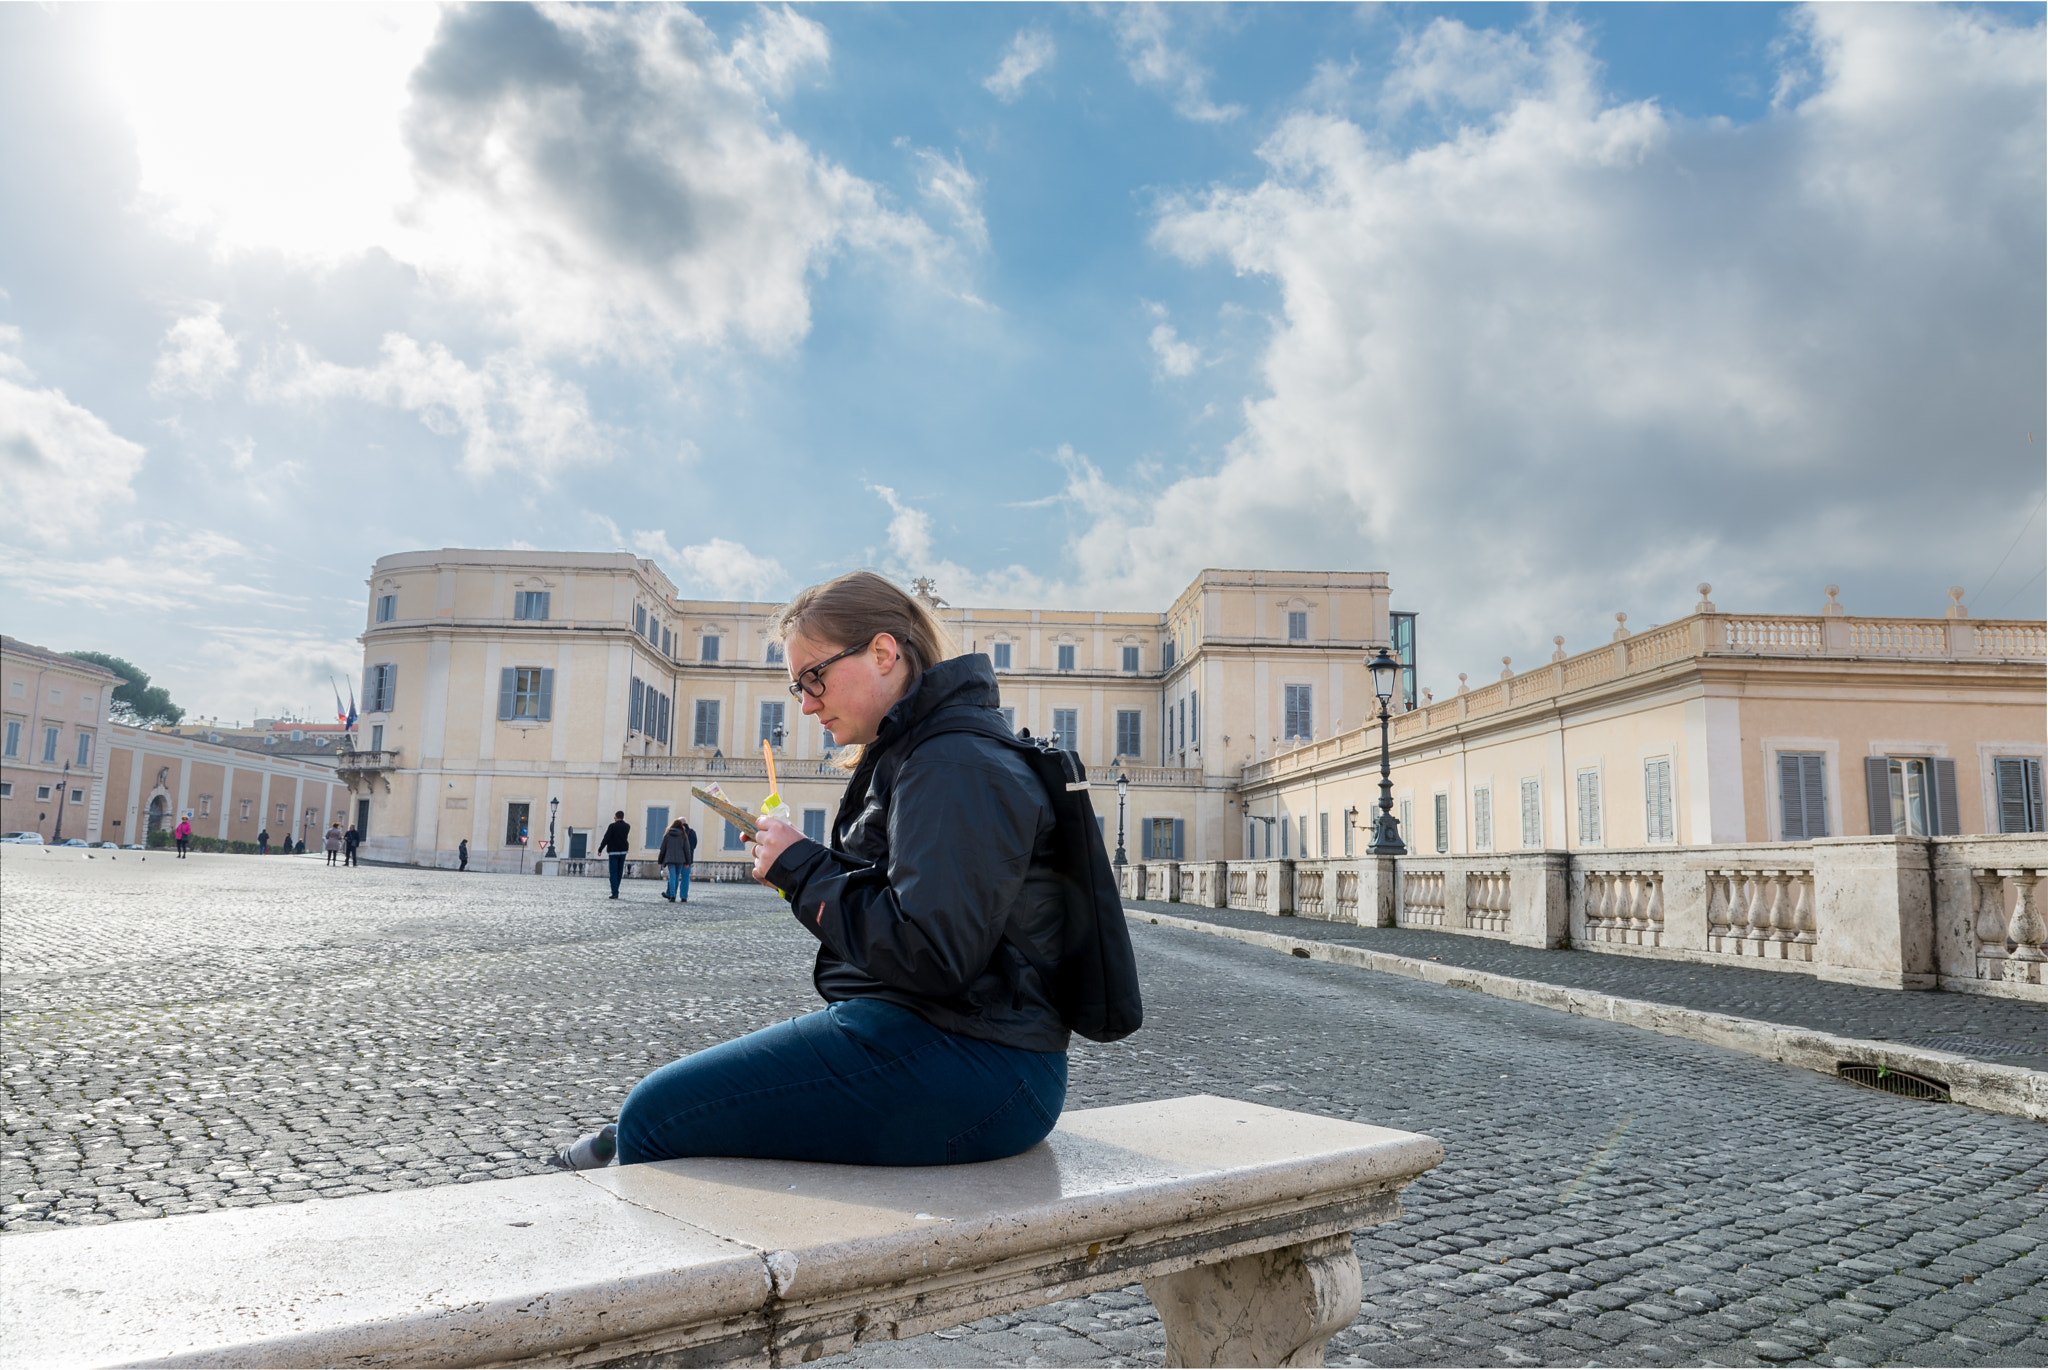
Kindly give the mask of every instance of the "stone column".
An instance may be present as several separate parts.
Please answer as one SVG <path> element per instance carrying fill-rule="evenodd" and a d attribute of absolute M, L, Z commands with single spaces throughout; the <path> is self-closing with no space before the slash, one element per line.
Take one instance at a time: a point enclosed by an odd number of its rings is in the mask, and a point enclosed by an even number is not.
<path fill-rule="evenodd" d="M 1820 979 L 1894 989 L 1935 989 L 1933 899 L 1928 842 L 1922 838 L 1878 837 L 1817 839 L 1812 843 L 1816 932 L 1816 973 Z"/>
<path fill-rule="evenodd" d="M 1569 936 L 1569 853 L 1558 851 L 1548 851 L 1509 858 L 1509 940 L 1516 945 L 1546 949 L 1562 946 Z"/>
<path fill-rule="evenodd" d="M 1357 859 L 1359 882 L 1357 900 L 1357 918 L 1360 925 L 1368 927 L 1395 927 L 1399 893 L 1397 858 L 1366 856 Z"/>
<path fill-rule="evenodd" d="M 1268 870 L 1267 898 L 1263 910 L 1266 914 L 1275 915 L 1291 913 L 1294 907 L 1294 861 L 1290 859 L 1275 859 L 1266 863 Z"/>
<path fill-rule="evenodd" d="M 1193 1268 L 1144 1282 L 1143 1287 L 1162 1317 L 1166 1342 L 1165 1364 L 1177 1367 L 1321 1367 L 1328 1338 L 1351 1323 L 1362 1305 L 1362 1276 L 1349 1234 L 1338 1235 Z"/>

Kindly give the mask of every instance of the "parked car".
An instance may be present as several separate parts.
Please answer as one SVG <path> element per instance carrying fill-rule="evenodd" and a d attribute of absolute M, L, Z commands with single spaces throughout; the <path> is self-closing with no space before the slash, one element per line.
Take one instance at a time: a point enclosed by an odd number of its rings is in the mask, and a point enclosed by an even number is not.
<path fill-rule="evenodd" d="M 145 851 L 148 849 L 141 844 L 131 844 L 124 845 L 119 849 L 133 851 Z"/>
<path fill-rule="evenodd" d="M 120 844 L 110 841 L 102 841 L 88 844 L 91 848 L 100 849 L 119 850 Z"/>
<path fill-rule="evenodd" d="M 66 840 L 59 845 L 66 848 L 84 848 L 89 845 L 84 839 L 76 838 Z"/>
<path fill-rule="evenodd" d="M 28 845 L 44 845 L 44 840 L 39 832 L 8 832 L 0 834 L 0 843 Z"/>

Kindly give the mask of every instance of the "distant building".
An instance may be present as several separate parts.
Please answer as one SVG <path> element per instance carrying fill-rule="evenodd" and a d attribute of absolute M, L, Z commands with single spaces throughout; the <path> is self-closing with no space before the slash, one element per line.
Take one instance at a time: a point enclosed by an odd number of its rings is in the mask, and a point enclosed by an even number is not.
<path fill-rule="evenodd" d="M 59 835 L 97 841 L 110 693 L 122 679 L 99 665 L 0 635 L 0 709 L 5 709 L 0 736 L 0 831 L 39 831 L 48 842 Z"/>

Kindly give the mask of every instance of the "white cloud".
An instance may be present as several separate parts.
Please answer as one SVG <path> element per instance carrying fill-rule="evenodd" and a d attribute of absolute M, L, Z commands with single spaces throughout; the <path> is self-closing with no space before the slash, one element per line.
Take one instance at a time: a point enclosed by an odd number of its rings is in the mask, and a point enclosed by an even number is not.
<path fill-rule="evenodd" d="M 248 566 L 254 559 L 249 549 L 219 532 L 138 522 L 101 528 L 103 549 L 76 555 L 50 555 L 0 543 L 0 580 L 25 597 L 103 614 L 135 610 L 139 587 L 146 587 L 146 604 L 150 613 L 180 612 L 224 604 L 303 609 L 303 598 L 279 593 L 229 574 L 234 565 Z"/>
<path fill-rule="evenodd" d="M 252 398 L 269 403 L 308 403 L 350 398 L 414 412 L 431 431 L 446 436 L 463 434 L 462 471 L 476 478 L 513 468 L 544 480 L 565 466 L 601 462 L 611 454 L 608 439 L 592 418 L 582 388 L 558 378 L 532 358 L 517 352 L 498 353 L 474 370 L 438 343 L 423 346 L 408 335 L 386 334 L 376 364 L 352 368 L 316 358 L 300 344 L 287 349 L 250 387 Z"/>
<path fill-rule="evenodd" d="M 705 542 L 676 548 L 662 530 L 633 530 L 630 540 L 633 550 L 661 564 L 675 580 L 684 597 L 754 600 L 775 600 L 789 591 L 789 576 L 775 559 L 758 555 L 737 541 L 714 537 Z"/>
<path fill-rule="evenodd" d="M 1162 371 L 1171 376 L 1182 377 L 1190 375 L 1200 366 L 1201 356 L 1198 348 L 1179 339 L 1176 331 L 1170 324 L 1160 323 L 1152 329 L 1148 340 Z"/>
<path fill-rule="evenodd" d="M 1004 103 L 1012 103 L 1021 97 L 1025 84 L 1034 76 L 1050 68 L 1056 58 L 1056 46 L 1050 35 L 1040 30 L 1020 29 L 1012 38 L 997 67 L 981 84 Z"/>
<path fill-rule="evenodd" d="M 1244 113 L 1239 105 L 1217 105 L 1207 93 L 1211 73 L 1187 52 L 1169 42 L 1172 20 L 1168 10 L 1158 4 L 1125 4 L 1114 11 L 1113 24 L 1120 49 L 1133 79 L 1139 84 L 1172 94 L 1176 113 L 1195 122 L 1227 122 Z"/>
<path fill-rule="evenodd" d="M 1684 613 L 1707 578 L 1723 606 L 1810 610 L 1823 580 L 1865 585 L 1862 612 L 1920 612 L 1965 575 L 1978 530 L 2039 482 L 2039 469 L 1992 457 L 2041 414 L 2044 183 L 2042 31 L 1957 8 L 1820 6 L 1799 20 L 1820 76 L 1805 101 L 1751 127 L 1676 122 L 1653 104 L 1609 101 L 1578 29 L 1539 20 L 1526 44 L 1465 36 L 1438 25 L 1408 48 L 1388 87 L 1473 111 L 1468 125 L 1405 152 L 1359 123 L 1312 111 L 1287 119 L 1264 144 L 1265 179 L 1167 205 L 1156 241 L 1191 264 L 1214 261 L 1273 281 L 1281 304 L 1242 431 L 1206 471 L 1115 485 L 1071 457 L 1064 496 L 1085 525 L 1067 551 L 1071 578 L 1051 597 L 1077 603 L 1163 603 L 1204 564 L 1388 568 L 1403 607 L 1422 609 L 1438 683 L 1502 655 L 1539 659 L 1558 630 L 1575 650 L 1605 639 L 1618 609 L 1640 624 Z"/>
<path fill-rule="evenodd" d="M 165 335 L 150 385 L 150 392 L 161 397 L 184 393 L 210 397 L 240 367 L 239 347 L 220 322 L 220 304 L 208 303 L 201 311 L 175 322 Z"/>
<path fill-rule="evenodd" d="M 988 247 L 988 232 L 980 201 L 982 182 L 968 171 L 957 153 L 951 159 L 932 149 L 913 148 L 912 152 L 917 164 L 920 189 L 925 199 L 944 211 L 956 224 L 962 237 L 978 250 Z"/>
<path fill-rule="evenodd" d="M 105 421 L 55 388 L 36 388 L 28 368 L 15 353 L 21 341 L 18 329 L 7 327 L 0 331 L 0 401 L 0 525 L 16 536 L 43 544 L 61 545 L 101 527 L 112 505 L 133 503 L 133 480 L 146 456 L 144 447 L 115 433 Z"/>

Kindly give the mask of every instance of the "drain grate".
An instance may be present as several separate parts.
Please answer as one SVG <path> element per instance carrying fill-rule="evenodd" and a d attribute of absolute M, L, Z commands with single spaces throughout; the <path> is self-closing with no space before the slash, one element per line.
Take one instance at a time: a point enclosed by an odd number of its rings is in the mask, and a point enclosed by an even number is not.
<path fill-rule="evenodd" d="M 1963 1034 L 1941 1034 L 1912 1039 L 1902 1044 L 1964 1055 L 1991 1058 L 2048 1054 L 2048 1045 L 2033 1045 L 2001 1039 Z"/>
<path fill-rule="evenodd" d="M 1838 1062 L 1838 1077 L 1846 1081 L 1901 1096 L 1943 1102 L 1951 1101 L 1950 1088 L 1942 1082 L 1908 1072 L 1877 1065 Z"/>

